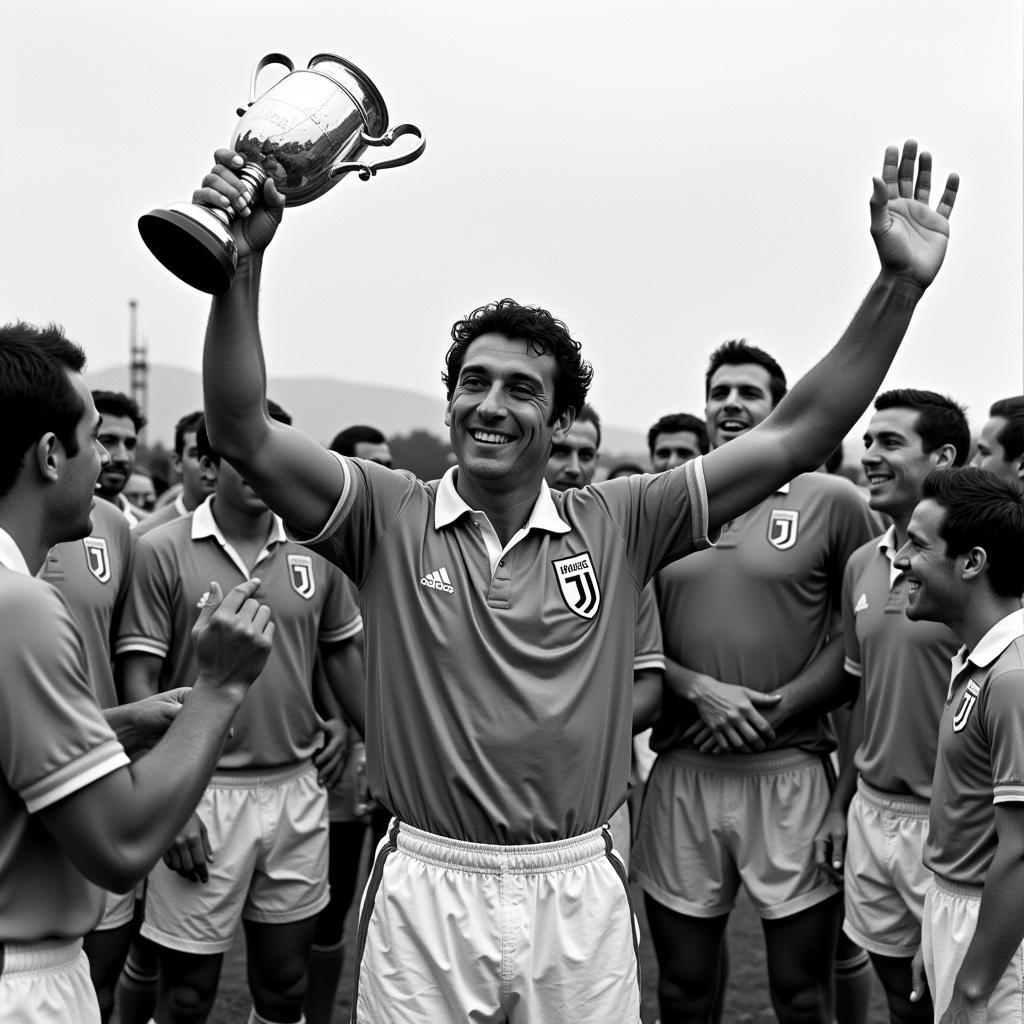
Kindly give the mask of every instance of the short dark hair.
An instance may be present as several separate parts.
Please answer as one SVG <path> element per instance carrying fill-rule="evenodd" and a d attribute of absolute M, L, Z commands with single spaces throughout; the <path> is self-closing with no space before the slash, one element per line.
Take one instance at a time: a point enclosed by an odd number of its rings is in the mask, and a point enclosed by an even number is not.
<path fill-rule="evenodd" d="M 990 417 L 1001 417 L 1008 420 L 996 437 L 997 442 L 1003 447 L 1006 462 L 1017 460 L 1024 452 L 1024 396 L 1014 396 L 994 402 L 989 411 Z"/>
<path fill-rule="evenodd" d="M 581 345 L 571 337 L 565 324 L 540 307 L 522 305 L 509 297 L 480 307 L 453 325 L 451 333 L 453 343 L 447 352 L 442 380 L 446 387 L 448 400 L 452 397 L 467 350 L 475 339 L 487 333 L 496 333 L 510 339 L 524 340 L 536 355 L 551 353 L 556 361 L 552 422 L 569 407 L 578 414 L 585 401 L 593 379 L 593 368 L 581 355 Z"/>
<path fill-rule="evenodd" d="M 774 408 L 785 395 L 788 387 L 785 375 L 780 365 L 769 353 L 749 343 L 744 339 L 732 339 L 726 341 L 712 352 L 705 376 L 705 398 L 709 395 L 712 376 L 721 365 L 757 364 L 767 370 L 770 380 L 769 386 Z"/>
<path fill-rule="evenodd" d="M 96 389 L 92 391 L 92 396 L 98 412 L 102 415 L 123 416 L 131 419 L 136 431 L 141 431 L 147 422 L 138 405 L 130 396 L 120 392 Z"/>
<path fill-rule="evenodd" d="M 213 448 L 209 438 L 204 415 L 201 419 L 196 429 L 196 437 L 197 455 L 200 459 L 206 457 L 215 465 L 220 465 L 221 457 Z M 268 414 L 273 419 L 291 426 L 292 420 L 291 415 L 275 402 L 268 399 L 267 404 Z"/>
<path fill-rule="evenodd" d="M 174 451 L 179 458 L 183 455 L 185 443 L 185 434 L 197 432 L 204 415 L 202 410 L 196 410 L 181 417 L 177 422 L 174 429 Z"/>
<path fill-rule="evenodd" d="M 576 416 L 575 423 L 590 422 L 594 424 L 596 431 L 596 441 L 595 450 L 599 450 L 601 446 L 602 435 L 601 420 L 599 415 L 592 405 L 588 403 L 584 403 L 579 410 Z"/>
<path fill-rule="evenodd" d="M 635 475 L 640 475 L 649 472 L 644 466 L 637 462 L 630 460 L 623 460 L 612 465 L 609 469 L 606 479 L 610 480 Z"/>
<path fill-rule="evenodd" d="M 944 471 L 931 471 L 923 481 L 922 498 L 933 500 L 943 508 L 945 515 L 939 534 L 945 543 L 947 556 L 953 558 L 977 546 L 984 549 L 988 557 L 986 572 L 992 591 L 999 597 L 1019 597 L 1024 591 L 1024 492 L 1014 484 L 991 472 L 971 467 L 963 467 Z"/>
<path fill-rule="evenodd" d="M 706 455 L 709 450 L 709 440 L 705 421 L 701 418 L 688 413 L 674 413 L 662 416 L 649 430 L 647 436 L 647 442 L 649 453 L 653 458 L 657 437 L 661 434 L 688 432 L 694 433 L 701 453 Z"/>
<path fill-rule="evenodd" d="M 335 452 L 350 457 L 355 457 L 356 444 L 363 443 L 378 445 L 387 444 L 387 438 L 381 431 L 374 427 L 366 425 L 354 425 L 344 429 L 336 434 L 328 447 Z"/>
<path fill-rule="evenodd" d="M 946 444 L 952 445 L 955 450 L 953 466 L 965 465 L 971 446 L 971 437 L 965 409 L 951 398 L 932 391 L 908 388 L 890 390 L 879 394 L 874 401 L 874 408 L 878 411 L 896 408 L 913 409 L 917 414 L 914 428 L 921 438 L 923 451 L 927 454 Z"/>
<path fill-rule="evenodd" d="M 82 400 L 69 379 L 67 371 L 81 373 L 85 365 L 85 354 L 79 346 L 67 339 L 61 327 L 53 323 L 40 327 L 20 320 L 0 326 L 0 495 L 6 495 L 14 485 L 23 466 L 28 449 L 44 434 L 52 431 L 70 457 L 79 452 L 76 433 L 84 411 Z"/>

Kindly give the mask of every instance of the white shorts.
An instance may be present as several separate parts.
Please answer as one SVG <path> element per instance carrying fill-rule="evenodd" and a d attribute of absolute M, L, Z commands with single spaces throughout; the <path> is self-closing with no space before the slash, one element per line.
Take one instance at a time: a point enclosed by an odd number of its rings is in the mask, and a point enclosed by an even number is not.
<path fill-rule="evenodd" d="M 105 902 L 102 918 L 93 930 L 98 931 L 114 930 L 131 922 L 134 918 L 136 901 L 143 899 L 145 894 L 145 881 L 138 883 L 135 889 L 128 893 L 115 893 L 109 891 L 105 893 Z"/>
<path fill-rule="evenodd" d="M 981 887 L 958 885 L 935 876 L 926 896 L 922 929 L 922 954 L 937 1021 L 941 1018 L 951 999 L 954 982 L 976 929 L 982 891 Z M 988 1021 L 992 1024 L 1022 1024 L 1024 1020 L 1024 945 L 1016 949 L 987 1003 Z"/>
<path fill-rule="evenodd" d="M 100 1024 L 100 1013 L 81 939 L 69 941 L 54 940 L 23 944 L 5 943 L 0 976 L 0 1020 L 5 1024 Z"/>
<path fill-rule="evenodd" d="M 327 797 L 312 765 L 307 762 L 276 771 L 215 774 L 196 811 L 206 828 L 214 859 L 208 866 L 209 880 L 205 883 L 189 881 L 159 862 L 149 876 L 142 936 L 167 948 L 202 955 L 221 953 L 230 948 L 239 919 L 274 924 L 293 923 L 316 915 L 329 902 Z"/>
<path fill-rule="evenodd" d="M 855 942 L 869 952 L 888 957 L 913 958 L 919 946 L 925 895 L 931 883 L 931 872 L 923 865 L 923 851 L 928 831 L 929 802 L 907 796 L 898 796 L 877 791 L 860 780 L 849 810 L 844 874 L 845 884 L 845 933 Z"/>
<path fill-rule="evenodd" d="M 830 799 L 831 771 L 821 756 L 795 749 L 744 755 L 707 755 L 678 749 L 659 755 L 648 780 L 632 857 L 633 876 L 654 901 L 680 914 L 698 918 L 719 917 L 732 911 L 741 884 L 762 919 L 783 919 L 820 903 L 839 891 L 817 868 L 813 841 Z"/>
<path fill-rule="evenodd" d="M 409 1021 L 542 1022 L 601 1024 L 640 1024 L 640 1001 L 637 923 L 631 908 L 625 872 L 606 827 L 568 840 L 525 846 L 482 845 L 445 838 L 394 822 L 378 849 L 360 908 L 353 1024 L 405 1024 Z"/>

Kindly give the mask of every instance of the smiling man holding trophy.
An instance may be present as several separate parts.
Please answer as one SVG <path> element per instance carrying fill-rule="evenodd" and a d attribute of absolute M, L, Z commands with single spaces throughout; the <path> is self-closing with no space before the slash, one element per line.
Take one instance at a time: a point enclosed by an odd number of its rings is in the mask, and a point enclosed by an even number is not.
<path fill-rule="evenodd" d="M 264 252 L 280 224 L 286 201 L 271 175 L 257 191 L 246 173 L 246 155 L 220 149 L 193 202 L 227 215 L 238 271 L 212 305 L 202 371 L 211 444 L 284 519 L 294 536 L 340 566 L 360 588 L 366 639 L 366 738 L 369 790 L 396 816 L 374 862 L 360 914 L 353 1019 L 363 1024 L 465 1021 L 637 1024 L 640 1004 L 637 938 L 626 878 L 605 823 L 625 797 L 630 755 L 633 625 L 639 592 L 661 567 L 712 542 L 719 527 L 828 456 L 872 398 L 944 256 L 958 180 L 950 175 L 936 210 L 929 209 L 931 158 L 908 141 L 902 154 L 890 146 L 870 201 L 871 227 L 881 268 L 840 341 L 758 427 L 713 453 L 662 474 L 621 478 L 574 491 L 549 492 L 543 478 L 553 443 L 562 442 L 586 396 L 592 372 L 564 325 L 545 311 L 506 299 L 481 307 L 454 325 L 444 375 L 448 400 L 445 417 L 458 463 L 441 480 L 428 483 L 328 451 L 306 435 L 269 419 L 257 308 Z"/>

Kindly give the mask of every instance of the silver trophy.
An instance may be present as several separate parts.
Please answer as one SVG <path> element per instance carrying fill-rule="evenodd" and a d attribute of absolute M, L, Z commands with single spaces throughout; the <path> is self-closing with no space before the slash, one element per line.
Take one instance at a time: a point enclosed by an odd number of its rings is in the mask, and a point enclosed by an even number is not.
<path fill-rule="evenodd" d="M 331 54 L 318 54 L 310 60 L 307 68 L 296 71 L 290 58 L 274 52 L 263 57 L 253 69 L 248 107 L 237 109 L 240 119 L 230 144 L 246 161 L 238 174 L 246 183 L 250 203 L 260 196 L 266 178 L 272 178 L 289 207 L 311 202 L 333 187 L 345 175 L 355 170 L 364 181 L 383 169 L 406 164 L 421 156 L 426 144 L 420 128 L 406 123 L 388 130 L 388 113 L 382 96 L 369 77 L 349 61 Z M 188 284 L 206 293 L 221 294 L 231 286 L 237 261 L 237 250 L 229 227 L 237 212 L 186 202 L 151 211 L 138 220 L 143 241 L 164 266 Z M 368 147 L 386 147 L 405 134 L 420 139 L 415 148 L 404 155 L 370 164 L 358 159 Z M 289 72 L 262 95 L 256 96 L 257 80 L 264 67 L 282 64 Z"/>

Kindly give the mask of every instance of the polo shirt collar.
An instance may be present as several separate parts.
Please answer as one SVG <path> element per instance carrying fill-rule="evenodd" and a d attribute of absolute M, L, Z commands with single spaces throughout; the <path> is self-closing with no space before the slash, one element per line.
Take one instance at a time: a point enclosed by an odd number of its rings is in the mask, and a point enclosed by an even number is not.
<path fill-rule="evenodd" d="M 966 660 L 980 668 L 986 668 L 999 657 L 1014 640 L 1024 636 L 1024 608 L 1011 613 L 992 626 L 977 644 Z"/>
<path fill-rule="evenodd" d="M 191 527 L 191 539 L 196 540 L 214 537 L 223 547 L 231 547 L 230 543 L 224 536 L 217 523 L 212 510 L 213 495 L 209 495 L 194 511 Z M 270 536 L 266 543 L 266 547 L 287 541 L 283 521 L 276 514 L 272 517 L 274 521 Z"/>
<path fill-rule="evenodd" d="M 30 576 L 29 568 L 21 551 L 11 535 L 4 529 L 0 527 L 0 564 L 13 571 Z"/>
<path fill-rule="evenodd" d="M 891 590 L 893 585 L 903 573 L 895 567 L 895 558 L 898 550 L 895 526 L 891 524 L 878 541 L 877 546 L 881 553 L 887 558 L 889 565 L 889 585 Z"/>
<path fill-rule="evenodd" d="M 457 467 L 451 467 L 446 472 L 439 483 L 436 495 L 434 518 L 434 530 L 439 530 L 451 524 L 467 512 L 472 513 L 480 510 L 472 510 L 455 489 L 455 476 Z M 571 533 L 571 527 L 559 516 L 546 481 L 541 480 L 541 486 L 528 520 L 521 533 L 525 534 L 534 528 L 553 533 Z"/>

